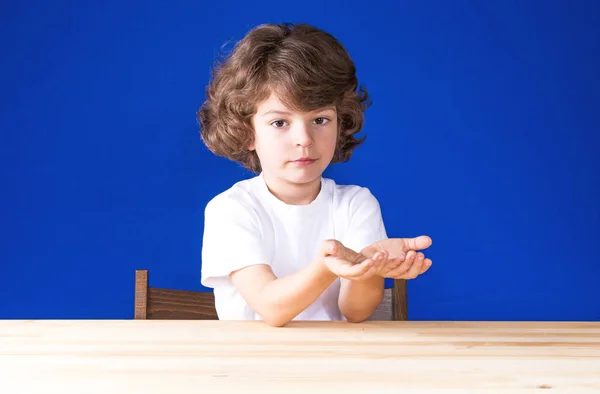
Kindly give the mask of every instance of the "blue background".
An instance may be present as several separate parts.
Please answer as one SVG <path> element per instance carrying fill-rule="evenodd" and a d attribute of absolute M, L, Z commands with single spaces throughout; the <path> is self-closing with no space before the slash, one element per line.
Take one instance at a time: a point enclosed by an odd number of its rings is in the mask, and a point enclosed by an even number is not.
<path fill-rule="evenodd" d="M 133 318 L 134 269 L 149 269 L 152 286 L 200 290 L 200 256 L 204 207 L 210 198 L 250 174 L 236 164 L 213 156 L 200 142 L 195 114 L 203 99 L 212 64 L 222 45 L 240 39 L 250 28 L 264 22 L 309 22 L 332 33 L 347 47 L 374 101 L 366 116 L 367 143 L 358 149 L 349 163 L 334 166 L 325 173 L 339 182 L 367 185 L 380 200 L 389 235 L 402 238 L 428 233 L 435 242 L 428 252 L 434 264 L 428 273 L 409 283 L 409 319 L 500 320 L 600 320 L 600 6 L 595 1 L 486 2 L 448 1 L 396 2 L 301 1 L 156 2 L 135 0 L 130 2 L 2 1 L 0 16 L 0 86 L 0 318 Z"/>

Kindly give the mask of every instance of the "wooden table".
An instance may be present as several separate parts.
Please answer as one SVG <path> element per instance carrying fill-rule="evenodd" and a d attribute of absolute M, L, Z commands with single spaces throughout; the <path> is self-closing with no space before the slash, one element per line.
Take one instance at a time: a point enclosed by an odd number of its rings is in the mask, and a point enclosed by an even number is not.
<path fill-rule="evenodd" d="M 172 393 L 281 392 L 284 388 L 307 393 L 323 392 L 406 393 L 439 391 L 461 393 L 528 393 L 533 392 L 600 393 L 600 323 L 538 322 L 369 322 L 358 324 L 339 322 L 294 322 L 283 328 L 272 328 L 261 322 L 195 321 L 68 321 L 6 321 L 0 321 L 0 393 Z"/>

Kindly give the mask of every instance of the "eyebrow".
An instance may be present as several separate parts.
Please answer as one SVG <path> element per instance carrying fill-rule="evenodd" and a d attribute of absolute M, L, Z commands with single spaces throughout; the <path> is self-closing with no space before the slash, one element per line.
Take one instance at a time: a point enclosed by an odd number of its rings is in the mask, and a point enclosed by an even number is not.
<path fill-rule="evenodd" d="M 263 116 L 269 115 L 271 114 L 286 115 L 290 115 L 290 113 L 285 111 L 275 110 L 270 110 L 260 115 Z"/>
<path fill-rule="evenodd" d="M 286 111 L 278 110 L 269 110 L 260 115 L 264 117 L 271 114 L 284 115 L 291 115 L 291 113 Z M 320 112 L 331 111 L 335 111 L 335 107 L 326 107 L 321 109 L 320 109 L 310 112 Z"/>

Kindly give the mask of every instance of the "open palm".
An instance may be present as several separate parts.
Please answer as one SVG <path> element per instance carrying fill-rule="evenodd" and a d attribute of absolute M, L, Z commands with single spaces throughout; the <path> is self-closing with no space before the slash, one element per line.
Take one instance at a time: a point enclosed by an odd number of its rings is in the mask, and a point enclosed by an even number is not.
<path fill-rule="evenodd" d="M 421 250 L 428 248 L 432 243 L 431 237 L 426 236 L 421 236 L 414 238 L 393 238 L 387 239 L 377 242 L 366 248 L 361 252 L 365 257 L 375 259 L 378 267 L 377 274 L 386 278 L 401 279 L 413 279 L 428 270 L 432 263 L 431 259 L 425 257 Z M 378 258 L 382 253 L 383 257 Z"/>
<path fill-rule="evenodd" d="M 380 267 L 384 262 L 377 257 L 383 256 L 383 253 L 375 253 L 373 257 L 367 257 L 350 249 L 345 247 L 341 242 L 335 240 L 325 241 L 322 247 L 324 262 L 330 271 L 339 277 L 351 280 L 363 280 L 376 275 Z M 378 260 L 378 262 L 374 262 L 374 258 Z"/>

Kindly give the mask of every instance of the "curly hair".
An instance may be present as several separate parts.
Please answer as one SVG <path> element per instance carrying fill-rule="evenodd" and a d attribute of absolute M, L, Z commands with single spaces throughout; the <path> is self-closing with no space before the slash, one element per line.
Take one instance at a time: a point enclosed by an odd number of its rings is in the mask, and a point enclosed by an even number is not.
<path fill-rule="evenodd" d="M 338 121 L 338 139 L 332 163 L 349 161 L 354 149 L 364 141 L 365 137 L 357 138 L 356 134 L 363 128 L 364 112 L 370 104 L 366 88 L 358 85 L 355 66 L 342 44 L 330 34 L 310 25 L 285 23 L 261 25 L 253 29 L 235 45 L 230 56 L 213 68 L 211 81 L 206 90 L 206 99 L 198 111 L 201 138 L 210 151 L 217 155 L 238 162 L 251 171 L 257 173 L 261 171 L 260 161 L 255 151 L 247 149 L 255 137 L 251 121 L 258 105 L 273 93 L 290 109 L 308 112 L 328 106 L 336 106 Z"/>

